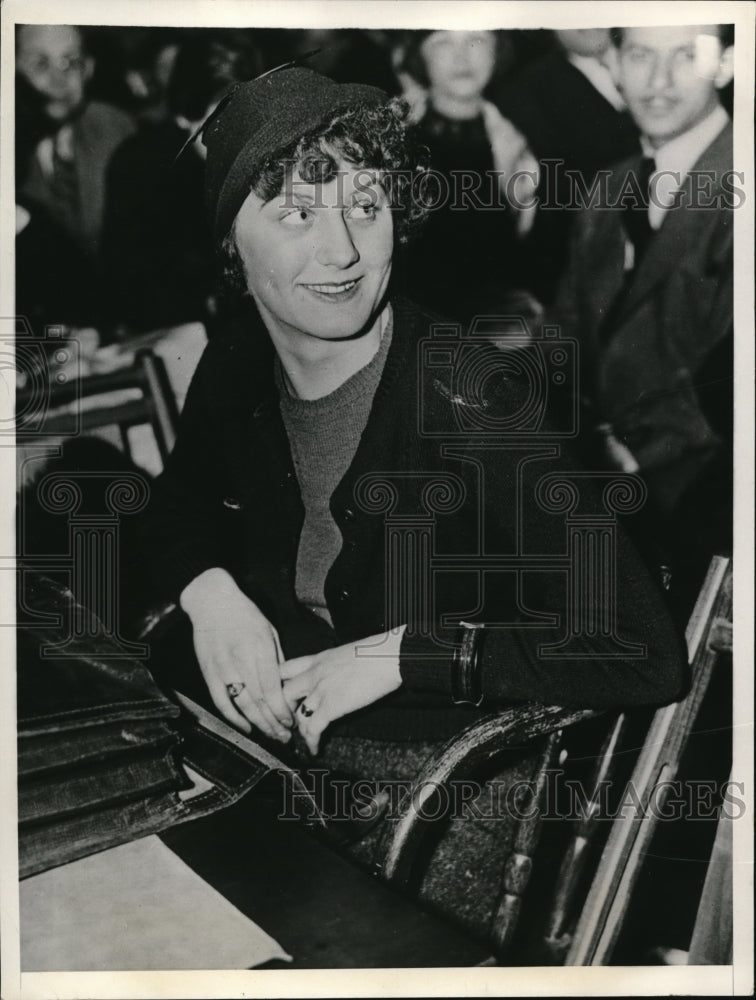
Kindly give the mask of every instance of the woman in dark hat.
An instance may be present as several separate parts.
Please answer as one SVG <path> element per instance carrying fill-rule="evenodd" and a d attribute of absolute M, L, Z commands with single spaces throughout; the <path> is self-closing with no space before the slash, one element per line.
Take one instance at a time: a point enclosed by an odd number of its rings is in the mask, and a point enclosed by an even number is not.
<path fill-rule="evenodd" d="M 380 778 L 407 777 L 433 748 L 498 703 L 529 700 L 585 706 L 648 704 L 673 699 L 685 684 L 684 656 L 657 591 L 621 532 L 617 537 L 616 617 L 609 628 L 571 635 L 569 656 L 541 657 L 539 648 L 562 639 L 569 604 L 564 585 L 565 526 L 535 490 L 545 473 L 575 473 L 553 442 L 533 433 L 534 395 L 505 367 L 524 363 L 479 341 L 466 342 L 410 302 L 389 297 L 394 247 L 410 238 L 422 221 L 422 171 L 412 153 L 401 105 L 373 87 L 338 84 L 306 69 L 285 69 L 237 87 L 205 129 L 207 207 L 228 280 L 250 296 L 255 310 L 248 329 L 214 339 L 208 346 L 190 388 L 175 449 L 154 489 L 147 532 L 154 578 L 165 595 L 177 599 L 191 621 L 197 659 L 216 709 L 241 730 L 304 746 L 327 766 Z M 496 553 L 536 552 L 550 571 L 484 570 L 483 561 Z M 582 513 L 602 515 L 601 501 L 581 486 Z M 478 374 L 462 378 L 461 362 Z"/>

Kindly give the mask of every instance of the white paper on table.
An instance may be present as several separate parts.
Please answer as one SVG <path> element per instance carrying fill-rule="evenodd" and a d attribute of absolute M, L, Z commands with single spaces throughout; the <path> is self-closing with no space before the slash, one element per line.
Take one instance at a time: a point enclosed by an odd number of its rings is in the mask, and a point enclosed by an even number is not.
<path fill-rule="evenodd" d="M 274 959 L 292 961 L 278 943 L 207 884 L 155 836 L 148 836 L 23 880 L 20 884 L 21 971 L 104 971 L 214 969 L 248 969 Z"/>

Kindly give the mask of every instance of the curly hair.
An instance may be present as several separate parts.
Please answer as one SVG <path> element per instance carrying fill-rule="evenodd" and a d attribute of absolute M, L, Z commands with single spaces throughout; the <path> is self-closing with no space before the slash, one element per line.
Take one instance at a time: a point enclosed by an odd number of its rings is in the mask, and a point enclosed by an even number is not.
<path fill-rule="evenodd" d="M 267 203 L 281 192 L 293 164 L 300 179 L 308 183 L 327 183 L 337 174 L 340 160 L 357 167 L 377 170 L 393 214 L 397 243 L 406 244 L 420 231 L 431 207 L 422 181 L 428 172 L 428 150 L 414 143 L 408 120 L 409 110 L 407 102 L 395 97 L 381 106 L 358 105 L 337 113 L 317 128 L 260 164 L 250 178 L 250 190 Z M 235 241 L 235 225 L 218 248 L 223 278 L 226 288 L 239 292 L 246 292 L 246 279 Z"/>

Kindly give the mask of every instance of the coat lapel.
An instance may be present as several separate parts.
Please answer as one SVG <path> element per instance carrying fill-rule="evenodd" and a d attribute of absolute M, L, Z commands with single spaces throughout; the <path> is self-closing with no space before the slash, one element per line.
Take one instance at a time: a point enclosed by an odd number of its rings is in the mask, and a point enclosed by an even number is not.
<path fill-rule="evenodd" d="M 718 222 L 719 210 L 708 207 L 695 208 L 682 207 L 668 211 L 661 227 L 651 242 L 645 255 L 640 263 L 616 318 L 617 324 L 635 310 L 642 301 L 667 279 L 670 273 L 679 263 L 682 254 L 687 247 L 696 247 L 703 241 L 708 230 Z M 694 165 L 691 171 L 711 171 L 714 176 L 712 198 L 722 193 L 722 173 L 732 167 L 732 125 L 728 124 L 704 152 Z M 691 172 L 685 179 L 682 188 L 685 206 L 690 204 L 693 190 Z"/>
<path fill-rule="evenodd" d="M 596 212 L 596 227 L 589 237 L 591 260 L 596 261 L 598 265 L 591 269 L 590 279 L 586 284 L 584 291 L 591 303 L 588 314 L 597 318 L 595 329 L 582 331 L 581 338 L 592 333 L 595 339 L 594 349 L 599 349 L 599 338 L 601 326 L 606 320 L 612 305 L 618 298 L 625 282 L 625 239 L 624 230 L 618 221 L 616 212 L 610 211 Z"/>

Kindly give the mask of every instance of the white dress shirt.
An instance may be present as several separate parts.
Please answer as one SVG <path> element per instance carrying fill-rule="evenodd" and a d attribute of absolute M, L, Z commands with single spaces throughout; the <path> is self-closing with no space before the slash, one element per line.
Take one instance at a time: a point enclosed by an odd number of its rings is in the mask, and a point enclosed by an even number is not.
<path fill-rule="evenodd" d="M 729 117 L 722 105 L 718 105 L 707 117 L 686 132 L 655 149 L 650 144 L 646 137 L 641 136 L 641 144 L 645 155 L 654 158 L 656 168 L 651 177 L 651 196 L 649 206 L 649 223 L 652 229 L 659 229 L 667 212 L 674 202 L 676 193 L 681 187 L 687 175 L 702 154 L 729 122 Z"/>

